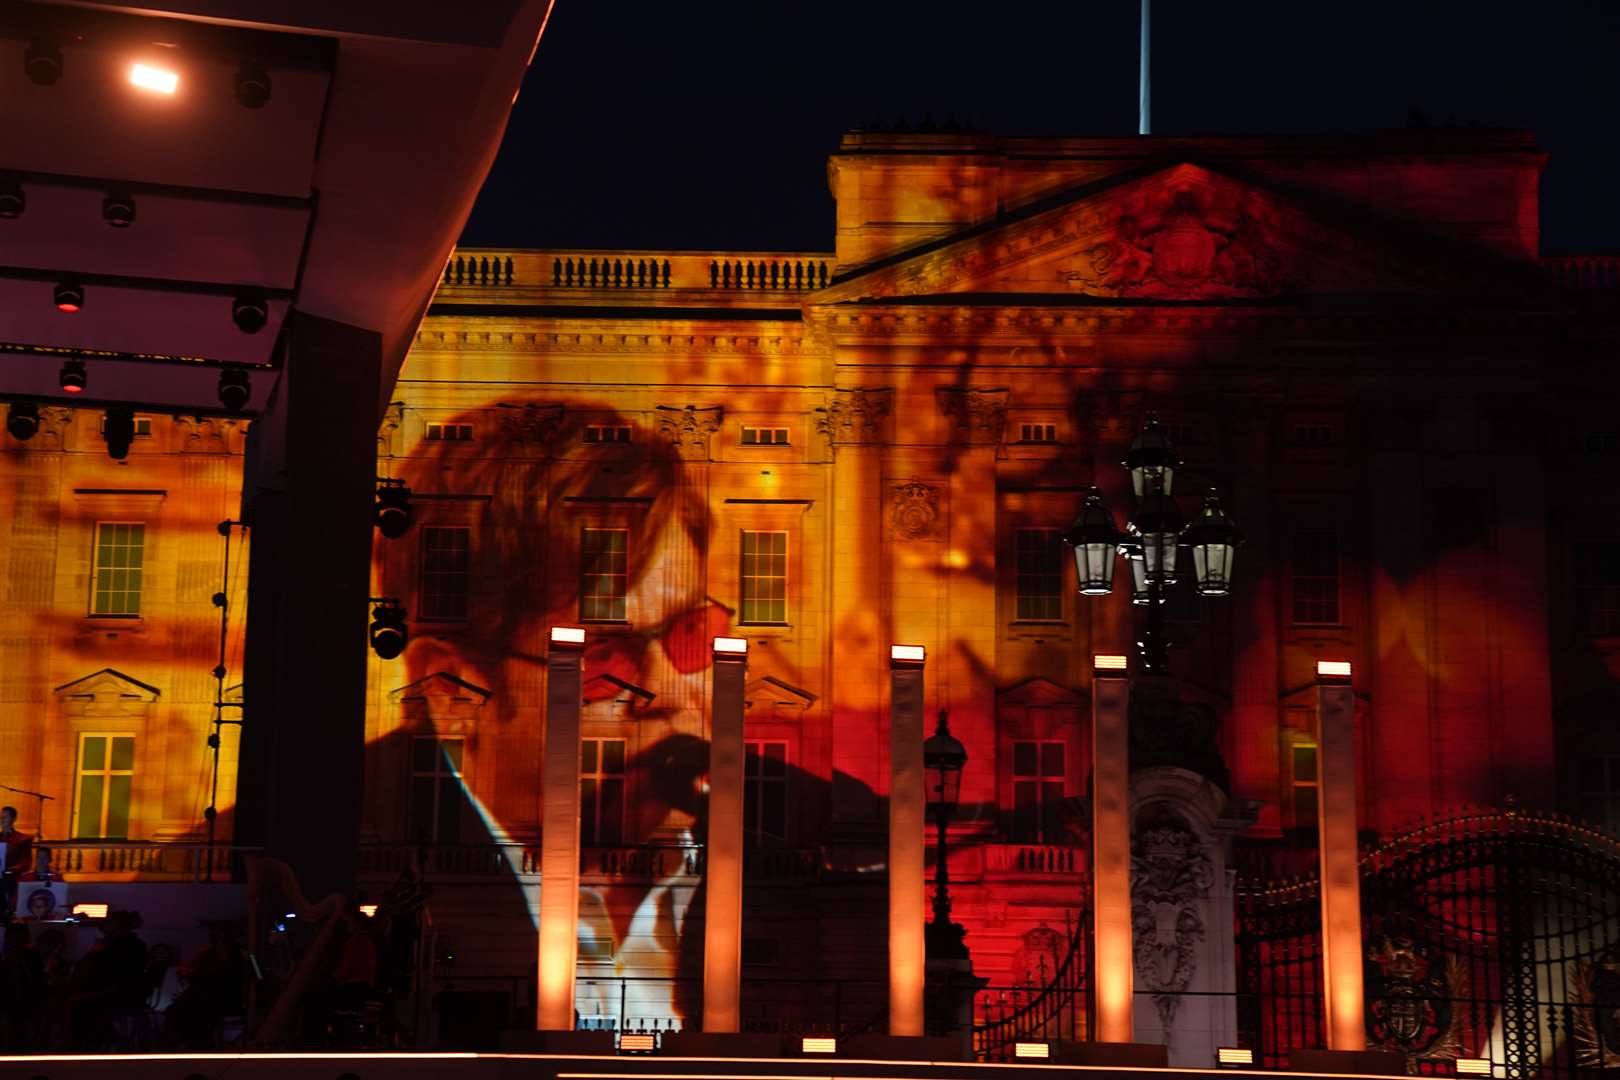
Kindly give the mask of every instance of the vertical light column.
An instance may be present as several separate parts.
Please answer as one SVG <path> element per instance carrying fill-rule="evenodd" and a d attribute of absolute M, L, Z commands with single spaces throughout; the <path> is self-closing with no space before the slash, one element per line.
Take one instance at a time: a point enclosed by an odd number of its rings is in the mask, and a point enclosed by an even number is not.
<path fill-rule="evenodd" d="M 574 1029 L 580 847 L 580 805 L 579 782 L 581 690 L 581 663 L 585 634 L 581 628 L 554 627 L 551 631 L 547 661 L 546 719 L 543 752 L 542 840 L 537 1008 L 537 1026 L 540 1030 L 565 1031 Z"/>
<path fill-rule="evenodd" d="M 1092 795 L 1093 821 L 1094 957 L 1097 1017 L 1096 1036 L 1098 1042 L 1133 1043 L 1133 953 L 1130 885 L 1129 748 L 1127 659 L 1123 656 L 1095 655 L 1093 676 L 1093 762 Z"/>
<path fill-rule="evenodd" d="M 926 901 L 925 833 L 927 797 L 923 763 L 924 647 L 915 645 L 892 645 L 890 652 L 891 674 L 889 844 L 889 977 L 890 989 L 889 1034 L 896 1036 L 923 1036 L 926 953 L 924 925 Z"/>
<path fill-rule="evenodd" d="M 702 1030 L 706 1033 L 737 1033 L 740 1028 L 740 979 L 742 930 L 744 779 L 744 704 L 748 642 L 743 638 L 717 637 L 713 639 L 713 685 L 709 753 L 709 783 L 705 886 L 706 892 Z"/>
<path fill-rule="evenodd" d="M 1317 723 L 1319 782 L 1319 848 L 1323 938 L 1323 968 L 1329 1050 L 1365 1050 L 1363 975 L 1357 839 L 1356 768 L 1353 730 L 1354 708 L 1350 662 L 1321 660 L 1317 664 Z"/>

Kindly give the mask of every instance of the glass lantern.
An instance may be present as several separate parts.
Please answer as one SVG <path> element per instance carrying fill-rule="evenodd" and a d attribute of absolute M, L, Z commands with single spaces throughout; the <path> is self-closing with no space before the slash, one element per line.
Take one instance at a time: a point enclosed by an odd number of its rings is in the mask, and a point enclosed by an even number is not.
<path fill-rule="evenodd" d="M 1213 493 L 1207 497 L 1199 514 L 1182 532 L 1181 541 L 1191 550 L 1198 592 L 1201 596 L 1217 597 L 1229 595 L 1235 550 L 1244 541 Z"/>
<path fill-rule="evenodd" d="M 1150 418 L 1142 430 L 1133 440 L 1123 463 L 1131 475 L 1134 493 L 1139 500 L 1156 493 L 1171 495 L 1175 469 L 1181 464 L 1168 437 L 1155 419 Z"/>
<path fill-rule="evenodd" d="M 1096 488 L 1087 495 L 1080 514 L 1062 539 L 1073 548 L 1079 592 L 1089 596 L 1105 596 L 1112 592 L 1116 555 L 1123 536 L 1116 527 L 1112 515 Z"/>

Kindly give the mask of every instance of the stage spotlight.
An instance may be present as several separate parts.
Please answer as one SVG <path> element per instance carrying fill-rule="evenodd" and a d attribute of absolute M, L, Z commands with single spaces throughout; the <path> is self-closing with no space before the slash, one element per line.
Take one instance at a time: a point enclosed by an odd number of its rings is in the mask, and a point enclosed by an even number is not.
<path fill-rule="evenodd" d="M 61 77 L 63 70 L 63 58 L 59 47 L 51 40 L 40 38 L 30 42 L 24 53 L 26 75 L 31 81 L 38 85 L 45 86 L 54 85 Z"/>
<path fill-rule="evenodd" d="M 169 70 L 142 63 L 137 63 L 132 66 L 130 76 L 131 85 L 165 95 L 174 95 L 178 85 L 178 73 Z"/>
<path fill-rule="evenodd" d="M 107 224 L 119 228 L 127 227 L 134 222 L 136 214 L 134 198 L 129 192 L 119 189 L 115 189 L 108 192 L 103 201 L 103 217 Z"/>
<path fill-rule="evenodd" d="M 64 362 L 59 374 L 59 386 L 65 392 L 72 394 L 82 393 L 85 389 L 87 384 L 87 373 L 84 361 L 79 359 L 69 359 Z"/>
<path fill-rule="evenodd" d="M 233 412 L 241 411 L 249 401 L 251 394 L 250 380 L 247 372 L 237 368 L 226 368 L 221 371 L 218 386 L 218 396 L 224 407 Z"/>
<path fill-rule="evenodd" d="M 269 319 L 267 305 L 263 297 L 255 293 L 246 292 L 237 296 L 232 302 L 232 318 L 238 328 L 243 332 L 249 334 L 256 333 L 264 327 Z"/>
<path fill-rule="evenodd" d="M 132 407 L 125 405 L 115 405 L 108 408 L 104 414 L 103 433 L 109 456 L 115 460 L 122 460 L 127 456 L 135 434 L 134 415 Z"/>
<path fill-rule="evenodd" d="M 7 429 L 15 440 L 24 441 L 31 439 L 38 431 L 40 424 L 40 415 L 37 403 L 20 401 L 11 403 L 8 414 Z"/>
<path fill-rule="evenodd" d="M 370 626 L 370 644 L 377 656 L 384 660 L 393 660 L 403 652 L 408 640 L 405 611 L 397 601 L 385 598 L 377 601 L 373 613 L 373 620 Z"/>
<path fill-rule="evenodd" d="M 84 287 L 76 281 L 70 279 L 60 282 L 54 289 L 54 302 L 58 310 L 67 313 L 76 313 L 82 309 L 84 302 Z"/>
<path fill-rule="evenodd" d="M 374 516 L 375 525 L 385 538 L 394 539 L 402 537 L 408 530 L 412 522 L 411 491 L 402 480 L 379 478 Z"/>
<path fill-rule="evenodd" d="M 239 102 L 245 107 L 252 109 L 259 109 L 269 100 L 271 92 L 271 80 L 268 72 L 260 62 L 251 59 L 243 62 L 235 74 L 235 94 Z"/>
<path fill-rule="evenodd" d="M 26 206 L 26 197 L 20 182 L 11 174 L 0 174 L 0 219 L 14 219 L 21 216 Z"/>

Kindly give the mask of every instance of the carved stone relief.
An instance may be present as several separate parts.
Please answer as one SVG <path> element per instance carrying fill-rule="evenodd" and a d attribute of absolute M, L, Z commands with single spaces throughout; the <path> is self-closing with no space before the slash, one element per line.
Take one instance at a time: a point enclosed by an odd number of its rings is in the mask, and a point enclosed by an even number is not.
<path fill-rule="evenodd" d="M 561 429 L 565 412 L 562 404 L 547 404 L 529 403 L 521 406 L 499 406 L 498 422 L 510 446 L 519 450 L 527 448 L 534 452 L 550 451 L 552 441 Z"/>
<path fill-rule="evenodd" d="M 817 409 L 816 426 L 818 431 L 827 437 L 832 446 L 855 444 L 875 444 L 883 441 L 885 421 L 893 410 L 893 388 L 858 389 L 836 390 L 824 408 Z"/>
<path fill-rule="evenodd" d="M 387 407 L 378 429 L 377 438 L 378 452 L 380 456 L 392 456 L 393 452 L 392 446 L 394 435 L 403 422 L 403 404 L 399 402 L 391 402 Z"/>
<path fill-rule="evenodd" d="M 710 438 L 720 428 L 723 418 L 723 408 L 718 406 L 700 407 L 688 404 L 682 408 L 670 406 L 658 406 L 657 430 L 667 440 L 680 458 L 692 460 L 710 460 Z"/>
<path fill-rule="evenodd" d="M 922 540 L 932 538 L 935 534 L 939 513 L 937 488 L 924 482 L 914 480 L 893 486 L 890 495 L 890 523 L 895 538 L 903 540 Z"/>
<path fill-rule="evenodd" d="M 1136 213 L 1118 216 L 1107 239 L 1076 256 L 1058 271 L 1059 278 L 1069 288 L 1089 295 L 1168 298 L 1274 296 L 1291 284 L 1282 253 L 1269 241 L 1265 227 L 1253 217 L 1242 214 L 1228 228 L 1209 221 L 1192 191 L 1178 192 L 1170 209 L 1162 214 L 1157 225 L 1147 226 Z"/>
<path fill-rule="evenodd" d="M 181 453 L 227 453 L 230 449 L 229 438 L 242 422 L 218 417 L 181 416 L 177 418 L 177 426 L 182 433 Z"/>
<path fill-rule="evenodd" d="M 1007 401 L 1007 389 L 939 388 L 936 393 L 940 408 L 952 423 L 951 440 L 955 442 L 982 445 L 994 445 L 1000 442 L 1005 424 Z"/>
<path fill-rule="evenodd" d="M 1198 835 L 1174 813 L 1164 810 L 1152 823 L 1140 823 L 1133 844 L 1131 882 L 1134 967 L 1137 987 L 1150 991 L 1168 1043 L 1184 992 L 1188 990 L 1197 971 L 1198 955 L 1207 932 L 1201 910 L 1214 882 L 1214 866 Z"/>

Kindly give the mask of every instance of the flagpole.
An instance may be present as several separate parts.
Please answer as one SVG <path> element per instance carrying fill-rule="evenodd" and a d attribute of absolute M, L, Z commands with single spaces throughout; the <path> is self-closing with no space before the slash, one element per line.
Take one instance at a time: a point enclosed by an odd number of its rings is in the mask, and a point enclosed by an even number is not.
<path fill-rule="evenodd" d="M 1139 135 L 1147 135 L 1151 133 L 1150 110 L 1150 0 L 1140 0 L 1141 10 L 1140 50 L 1139 115 Z"/>

